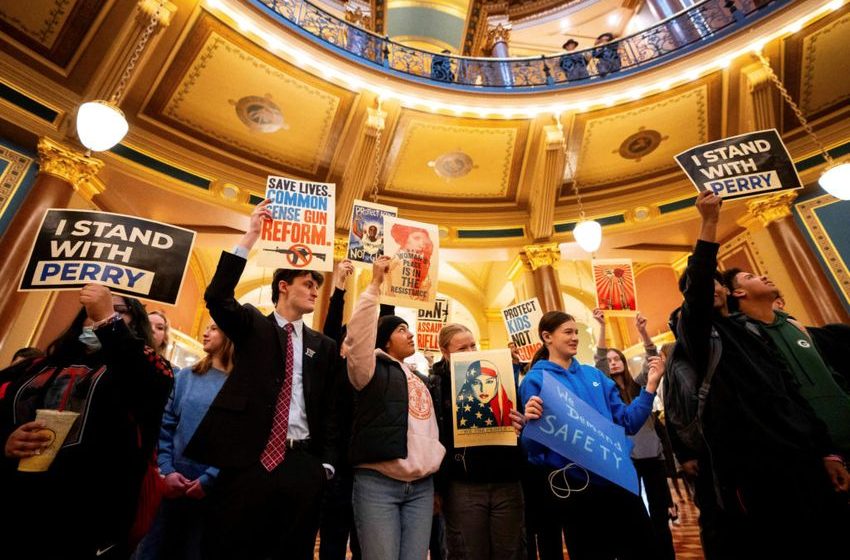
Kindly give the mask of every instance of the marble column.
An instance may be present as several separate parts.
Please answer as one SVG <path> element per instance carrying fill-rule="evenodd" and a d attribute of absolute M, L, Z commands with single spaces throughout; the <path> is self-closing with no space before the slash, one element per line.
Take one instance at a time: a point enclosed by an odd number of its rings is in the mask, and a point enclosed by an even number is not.
<path fill-rule="evenodd" d="M 794 222 L 792 214 L 792 205 L 797 196 L 797 192 L 788 192 L 772 196 L 754 199 L 747 202 L 748 212 L 759 220 L 767 229 L 784 264 L 792 278 L 797 280 L 794 287 L 808 304 L 806 310 L 816 326 L 831 323 L 850 323 L 850 318 L 826 276 L 819 262 Z"/>
<path fill-rule="evenodd" d="M 0 269 L 0 347 L 2 347 L 12 326 L 23 306 L 26 294 L 17 291 L 28 256 L 45 212 L 49 208 L 67 208 L 75 189 L 88 199 L 103 189 L 94 178 L 104 165 L 102 161 L 87 156 L 48 138 L 41 138 L 38 143 L 39 171 L 32 188 L 23 202 L 0 241 L 0 254 L 4 255 L 4 261 Z"/>

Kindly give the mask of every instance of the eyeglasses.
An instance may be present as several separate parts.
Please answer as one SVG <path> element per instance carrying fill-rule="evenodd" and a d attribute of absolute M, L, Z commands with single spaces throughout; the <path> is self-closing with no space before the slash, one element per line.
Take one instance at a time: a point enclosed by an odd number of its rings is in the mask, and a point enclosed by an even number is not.
<path fill-rule="evenodd" d="M 124 304 L 117 304 L 113 305 L 113 310 L 118 313 L 121 314 L 129 314 L 130 310 L 129 306 L 128 306 Z"/>

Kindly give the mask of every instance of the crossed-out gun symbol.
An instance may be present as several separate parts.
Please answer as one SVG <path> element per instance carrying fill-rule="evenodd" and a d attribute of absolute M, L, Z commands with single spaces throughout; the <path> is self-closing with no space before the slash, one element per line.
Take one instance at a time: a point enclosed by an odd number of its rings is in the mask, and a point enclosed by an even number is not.
<path fill-rule="evenodd" d="M 309 248 L 301 246 L 303 247 L 291 248 L 293 249 L 277 248 L 274 249 L 266 248 L 262 250 L 266 251 L 279 253 L 291 256 L 288 260 L 294 265 L 299 265 L 299 260 L 303 260 L 306 263 L 310 261 L 313 256 L 323 261 L 326 259 L 326 255 L 322 253 L 314 253 L 309 250 Z"/>

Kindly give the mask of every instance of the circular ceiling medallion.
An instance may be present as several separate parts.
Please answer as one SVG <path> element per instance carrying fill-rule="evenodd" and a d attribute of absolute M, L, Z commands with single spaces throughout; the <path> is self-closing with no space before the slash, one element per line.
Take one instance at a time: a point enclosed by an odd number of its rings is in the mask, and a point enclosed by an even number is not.
<path fill-rule="evenodd" d="M 439 177 L 446 179 L 453 179 L 462 177 L 466 175 L 475 167 L 472 158 L 467 154 L 459 150 L 458 151 L 448 152 L 439 156 L 434 160 L 428 162 L 428 166 L 432 168 Z"/>
<path fill-rule="evenodd" d="M 623 158 L 635 160 L 639 162 L 641 158 L 653 152 L 659 146 L 662 141 L 667 139 L 667 136 L 663 136 L 657 131 L 640 127 L 638 131 L 624 140 L 616 152 Z"/>
<path fill-rule="evenodd" d="M 289 128 L 284 121 L 283 115 L 280 109 L 271 99 L 270 94 L 263 97 L 257 96 L 247 96 L 242 98 L 235 102 L 230 101 L 235 107 L 236 113 L 241 122 L 252 131 L 266 133 L 270 133 Z"/>

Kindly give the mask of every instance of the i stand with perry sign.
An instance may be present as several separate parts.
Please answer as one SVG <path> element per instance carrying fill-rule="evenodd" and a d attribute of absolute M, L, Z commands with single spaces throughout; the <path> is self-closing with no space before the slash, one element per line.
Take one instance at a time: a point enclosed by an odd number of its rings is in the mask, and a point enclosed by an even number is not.
<path fill-rule="evenodd" d="M 699 191 L 710 191 L 724 199 L 735 199 L 770 194 L 803 188 L 793 162 L 777 131 L 772 129 L 749 133 L 700 145 L 679 154 L 674 157 Z"/>

